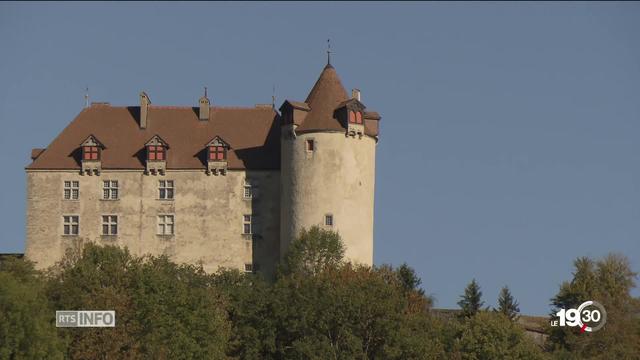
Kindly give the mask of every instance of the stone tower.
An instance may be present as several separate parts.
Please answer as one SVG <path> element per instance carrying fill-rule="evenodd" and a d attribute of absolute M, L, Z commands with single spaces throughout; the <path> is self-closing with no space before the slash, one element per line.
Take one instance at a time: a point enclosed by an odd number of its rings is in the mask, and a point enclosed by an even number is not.
<path fill-rule="evenodd" d="M 360 100 L 360 91 L 354 89 L 350 98 L 334 68 L 329 62 L 324 69 L 304 102 L 286 100 L 280 109 L 282 114 L 281 143 L 281 218 L 280 255 L 285 254 L 291 241 L 295 239 L 301 229 L 316 225 L 336 231 L 341 235 L 346 247 L 346 257 L 353 262 L 371 265 L 373 261 L 373 237 L 375 158 L 380 116 L 375 112 L 365 110 L 365 106 Z"/>

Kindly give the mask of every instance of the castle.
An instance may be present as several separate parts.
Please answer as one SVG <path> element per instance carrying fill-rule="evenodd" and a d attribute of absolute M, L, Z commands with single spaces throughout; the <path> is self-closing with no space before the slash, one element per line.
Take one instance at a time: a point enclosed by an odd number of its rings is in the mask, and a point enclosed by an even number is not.
<path fill-rule="evenodd" d="M 94 103 L 87 107 L 44 149 L 32 149 L 32 163 L 27 166 L 27 231 L 26 256 L 40 268 L 51 266 L 62 258 L 67 248 L 78 247 L 87 242 L 125 246 L 134 254 L 168 255 L 175 262 L 200 263 L 209 272 L 225 267 L 272 276 L 278 262 L 301 229 L 316 225 L 339 232 L 345 242 L 347 258 L 357 263 L 372 264 L 375 164 L 375 151 L 379 133 L 379 114 L 365 109 L 357 89 L 349 96 L 333 66 L 328 62 L 304 102 L 286 100 L 277 112 L 271 104 L 242 108 L 213 106 L 205 93 L 196 107 L 156 106 L 145 92 L 140 93 L 140 107 L 118 107 L 103 103 Z"/>

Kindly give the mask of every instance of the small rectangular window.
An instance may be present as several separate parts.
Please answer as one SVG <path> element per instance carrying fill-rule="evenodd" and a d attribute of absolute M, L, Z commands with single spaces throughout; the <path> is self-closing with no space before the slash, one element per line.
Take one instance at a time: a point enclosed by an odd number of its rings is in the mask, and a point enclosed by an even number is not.
<path fill-rule="evenodd" d="M 305 142 L 306 146 L 306 150 L 307 152 L 311 152 L 315 151 L 315 140 L 313 139 L 307 139 Z"/>
<path fill-rule="evenodd" d="M 63 218 L 63 234 L 66 235 L 79 235 L 79 216 L 73 215 L 64 215 Z"/>
<path fill-rule="evenodd" d="M 159 183 L 159 199 L 168 200 L 170 200 L 174 198 L 174 181 L 172 180 L 160 180 Z"/>
<path fill-rule="evenodd" d="M 115 215 L 103 215 L 102 218 L 102 235 L 117 235 L 118 233 L 118 217 Z"/>
<path fill-rule="evenodd" d="M 157 233 L 159 235 L 174 235 L 175 227 L 175 220 L 174 215 L 159 215 L 157 218 L 157 226 L 158 224 Z"/>
<path fill-rule="evenodd" d="M 243 234 L 249 235 L 253 233 L 252 222 L 252 215 L 243 215 Z"/>
<path fill-rule="evenodd" d="M 118 188 L 118 181 L 116 180 L 104 180 L 103 183 L 103 199 L 106 200 L 117 200 L 119 195 Z"/>
<path fill-rule="evenodd" d="M 79 198 L 79 181 L 64 181 L 64 199 L 67 200 L 78 200 Z"/>
<path fill-rule="evenodd" d="M 245 263 L 245 273 L 253 273 L 254 269 L 254 268 L 253 264 L 249 263 Z"/>
<path fill-rule="evenodd" d="M 330 214 L 326 214 L 328 215 L 325 215 L 325 226 L 330 226 L 332 227 L 334 223 L 333 215 Z"/>
<path fill-rule="evenodd" d="M 258 194 L 258 186 L 257 182 L 258 181 L 245 179 L 244 185 L 243 188 L 243 198 L 246 200 L 253 199 L 257 198 Z"/>

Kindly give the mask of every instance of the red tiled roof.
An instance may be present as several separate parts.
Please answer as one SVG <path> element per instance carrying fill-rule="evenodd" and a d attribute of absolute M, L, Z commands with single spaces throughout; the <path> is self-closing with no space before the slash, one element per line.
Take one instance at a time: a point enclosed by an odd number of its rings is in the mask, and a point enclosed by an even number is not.
<path fill-rule="evenodd" d="M 144 143 L 157 134 L 168 143 L 167 158 L 167 169 L 206 169 L 206 155 L 205 144 L 216 136 L 219 136 L 232 147 L 228 154 L 228 168 L 233 169 L 280 169 L 279 116 L 273 109 L 264 107 L 248 108 L 236 108 L 212 107 L 209 121 L 199 121 L 197 107 L 150 106 L 148 116 L 148 124 L 146 129 L 140 129 L 138 124 L 140 107 L 114 107 L 106 105 L 92 105 L 81 112 L 38 157 L 26 169 L 80 169 L 80 143 L 92 134 L 105 146 L 101 156 L 102 169 L 145 169 L 145 155 Z"/>

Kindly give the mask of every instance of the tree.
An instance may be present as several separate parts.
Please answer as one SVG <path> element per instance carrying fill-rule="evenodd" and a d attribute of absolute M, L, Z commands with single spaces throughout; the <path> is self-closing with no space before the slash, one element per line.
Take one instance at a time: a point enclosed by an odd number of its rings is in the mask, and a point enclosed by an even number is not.
<path fill-rule="evenodd" d="M 519 311 L 520 311 L 518 302 L 512 296 L 508 287 L 504 286 L 501 290 L 499 295 L 498 302 L 498 309 L 493 310 L 502 314 L 508 318 L 513 321 L 517 320 L 519 316 Z"/>
<path fill-rule="evenodd" d="M 314 276 L 329 267 L 339 266 L 343 261 L 345 250 L 342 240 L 339 234 L 330 230 L 321 229 L 319 226 L 313 226 L 308 230 L 302 229 L 297 239 L 292 242 L 284 259 L 281 269 L 281 274 L 297 274 L 303 276 Z"/>
<path fill-rule="evenodd" d="M 478 284 L 474 278 L 471 283 L 466 287 L 464 295 L 461 295 L 461 299 L 458 304 L 462 310 L 461 316 L 466 318 L 467 317 L 472 317 L 480 310 L 484 303 L 481 299 L 482 293 Z"/>
<path fill-rule="evenodd" d="M 524 331 L 519 325 L 500 313 L 490 312 L 480 312 L 472 317 L 466 318 L 456 341 L 450 358 L 456 358 L 466 360 L 502 359 L 509 360 L 521 359 L 526 360 L 544 359 L 544 353 L 525 335 Z"/>
<path fill-rule="evenodd" d="M 407 312 L 408 302 L 403 285 L 389 267 L 375 268 L 347 264 L 340 267 L 329 267 L 313 276 L 285 276 L 278 279 L 274 286 L 272 310 L 276 328 L 276 352 L 273 358 L 336 359 L 433 359 L 443 356 L 443 347 L 438 338 L 425 307 L 419 312 Z"/>
<path fill-rule="evenodd" d="M 50 307 L 44 292 L 43 282 L 31 263 L 20 259 L 8 259 L 0 262 L 0 359 L 63 359 L 64 343 L 58 336 L 54 326 L 55 318 L 55 310 Z"/>
<path fill-rule="evenodd" d="M 66 358 L 101 359 L 107 358 L 134 359 L 150 358 L 159 359 L 225 358 L 229 326 L 225 318 L 225 303 L 213 284 L 211 277 L 200 268 L 192 265 L 175 265 L 164 256 L 158 257 L 149 256 L 141 258 L 131 255 L 128 250 L 113 246 L 100 247 L 89 243 L 78 253 L 70 253 L 49 276 L 48 295 L 56 309 L 75 310 L 79 309 L 116 310 L 116 326 L 112 328 L 65 328 L 59 329 L 69 342 Z"/>
<path fill-rule="evenodd" d="M 578 258 L 574 262 L 573 278 L 570 282 L 566 281 L 561 284 L 559 292 L 551 301 L 554 308 L 551 319 L 557 320 L 555 313 L 560 309 L 576 308 L 582 303 L 589 300 L 594 300 L 603 305 L 607 313 L 607 320 L 605 326 L 596 333 L 580 333 L 579 329 L 568 327 L 550 327 L 549 347 L 558 358 L 571 359 L 587 358 L 592 359 L 636 359 L 640 351 L 640 299 L 632 297 L 631 291 L 635 286 L 636 273 L 631 270 L 629 260 L 621 255 L 610 254 L 601 259 L 595 260 L 585 257 Z"/>

